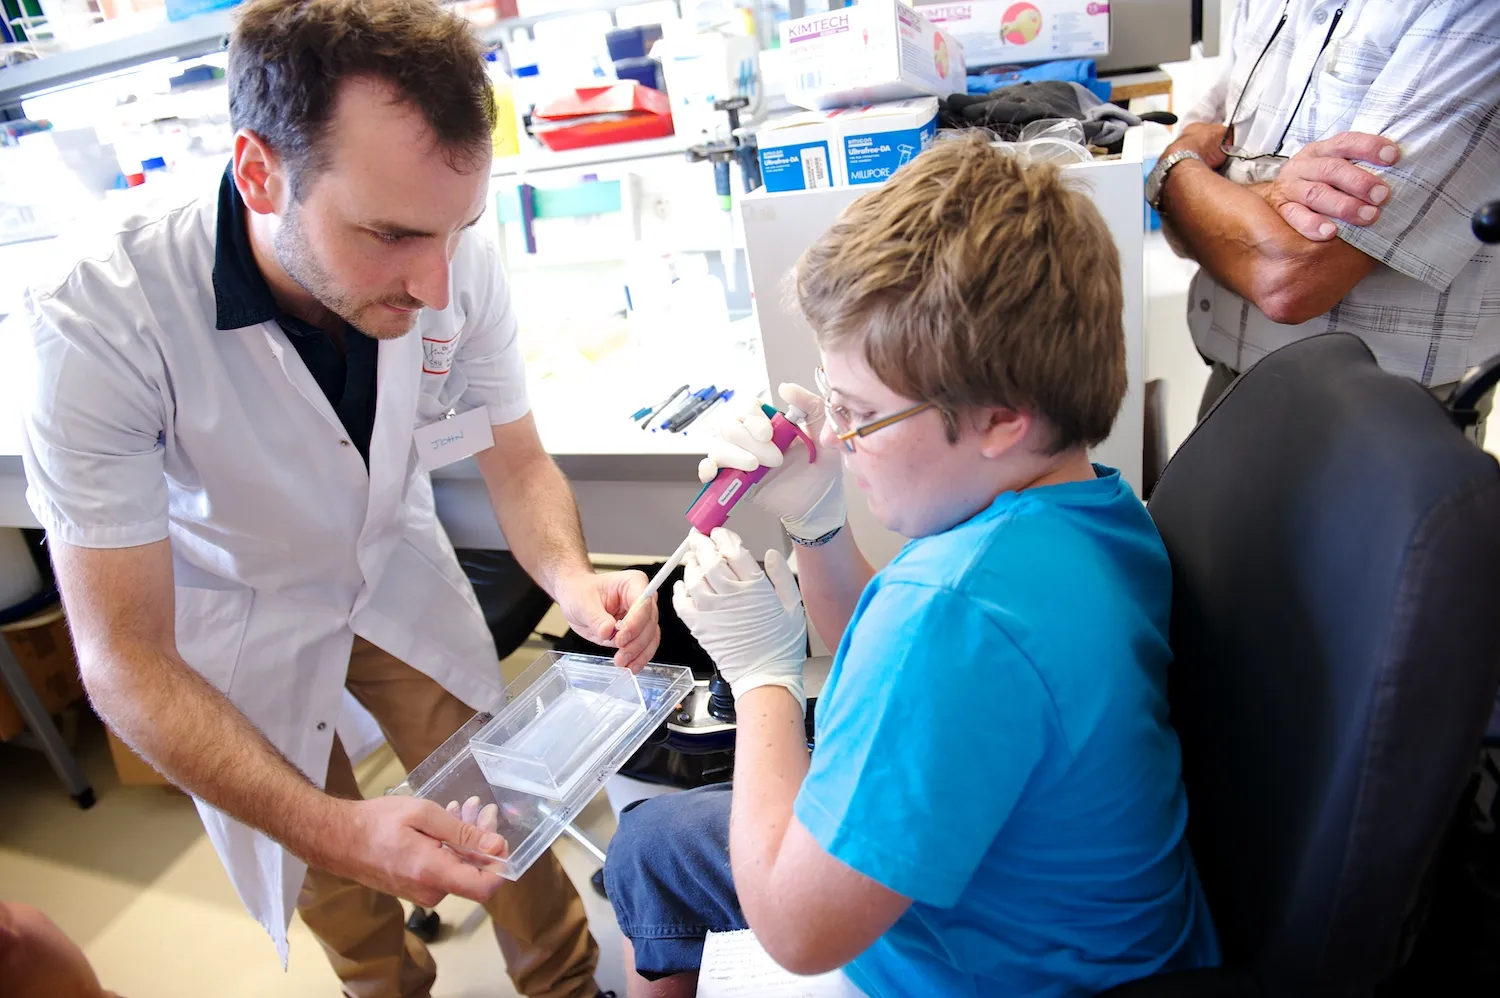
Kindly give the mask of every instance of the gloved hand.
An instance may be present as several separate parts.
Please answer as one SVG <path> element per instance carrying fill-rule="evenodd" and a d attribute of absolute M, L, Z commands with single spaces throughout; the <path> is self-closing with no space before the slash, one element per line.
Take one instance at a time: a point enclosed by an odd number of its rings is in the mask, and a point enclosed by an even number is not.
<path fill-rule="evenodd" d="M 738 700 L 746 691 L 768 685 L 781 685 L 795 696 L 805 715 L 806 707 L 802 671 L 807 649 L 807 625 L 798 587 L 786 560 L 776 551 L 767 551 L 763 572 L 733 532 L 720 527 L 708 538 L 694 530 L 684 562 L 684 579 L 675 583 L 673 603 L 678 615 L 714 661 Z"/>
<path fill-rule="evenodd" d="M 709 483 L 722 467 L 750 472 L 763 465 L 772 469 L 754 490 L 753 501 L 779 518 L 790 535 L 803 540 L 814 540 L 844 524 L 847 515 L 843 489 L 843 467 L 838 450 L 818 445 L 815 461 L 808 463 L 803 448 L 794 446 L 788 455 L 783 455 L 772 442 L 772 424 L 755 400 L 745 400 L 720 417 L 707 457 L 699 464 L 700 481 Z M 807 413 L 805 431 L 816 442 L 827 415 L 820 396 L 796 384 L 782 384 L 777 391 L 785 403 Z"/>

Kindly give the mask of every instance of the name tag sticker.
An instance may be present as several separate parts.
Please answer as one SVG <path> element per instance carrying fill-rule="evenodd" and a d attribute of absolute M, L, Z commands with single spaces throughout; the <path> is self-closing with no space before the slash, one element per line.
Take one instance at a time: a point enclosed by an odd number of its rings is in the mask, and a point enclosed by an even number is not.
<path fill-rule="evenodd" d="M 457 346 L 458 333 L 446 340 L 440 340 L 425 336 L 421 337 L 424 355 L 423 362 L 423 372 L 427 374 L 445 374 L 449 372 Z"/>
<path fill-rule="evenodd" d="M 415 440 L 420 466 L 429 472 L 473 455 L 493 445 L 493 435 L 486 407 L 480 406 L 457 415 L 440 419 L 415 430 Z"/>

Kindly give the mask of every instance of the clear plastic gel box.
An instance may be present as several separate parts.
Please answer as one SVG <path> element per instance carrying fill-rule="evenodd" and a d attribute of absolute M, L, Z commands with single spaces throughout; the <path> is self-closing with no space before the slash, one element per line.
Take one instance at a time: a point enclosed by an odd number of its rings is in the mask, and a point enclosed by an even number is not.
<path fill-rule="evenodd" d="M 628 759 L 694 688 L 690 668 L 650 664 L 636 674 L 619 668 L 608 658 L 546 653 L 506 688 L 506 704 L 494 713 L 480 712 L 410 773 L 406 782 L 391 791 L 434 801 L 443 806 L 477 797 L 482 807 L 493 803 L 498 811 L 498 831 L 511 847 L 505 858 L 465 854 L 484 868 L 511 881 L 519 878 Z"/>

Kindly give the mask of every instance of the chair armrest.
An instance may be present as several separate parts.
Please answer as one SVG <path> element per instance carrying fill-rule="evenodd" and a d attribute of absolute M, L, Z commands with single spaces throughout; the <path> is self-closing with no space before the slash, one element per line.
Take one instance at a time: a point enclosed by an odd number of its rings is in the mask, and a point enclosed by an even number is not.
<path fill-rule="evenodd" d="M 1212 968 L 1161 974 L 1120 985 L 1100 994 L 1099 998 L 1265 998 L 1253 975 L 1246 971 L 1221 968 Z"/>

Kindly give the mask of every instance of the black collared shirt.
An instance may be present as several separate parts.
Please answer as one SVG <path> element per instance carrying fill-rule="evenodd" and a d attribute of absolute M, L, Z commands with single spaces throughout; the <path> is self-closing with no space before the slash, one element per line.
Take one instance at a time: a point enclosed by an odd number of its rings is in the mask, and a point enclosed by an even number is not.
<path fill-rule="evenodd" d="M 284 312 L 275 301 L 253 257 L 247 229 L 247 211 L 227 168 L 220 187 L 213 283 L 216 307 L 216 327 L 221 330 L 237 329 L 275 319 L 343 423 L 347 435 L 368 466 L 370 442 L 376 417 L 378 342 L 346 324 L 343 350 L 326 332 Z"/>

